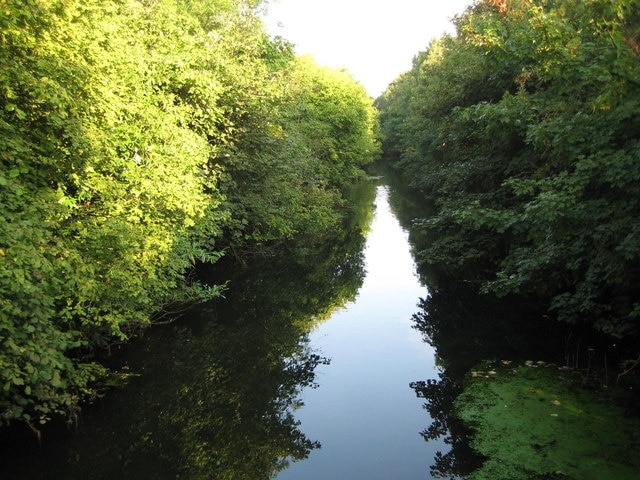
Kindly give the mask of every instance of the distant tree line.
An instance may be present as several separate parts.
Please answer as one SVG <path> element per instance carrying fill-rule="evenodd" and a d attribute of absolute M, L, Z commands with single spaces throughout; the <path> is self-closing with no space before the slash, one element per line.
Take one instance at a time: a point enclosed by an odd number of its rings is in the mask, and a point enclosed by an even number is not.
<path fill-rule="evenodd" d="M 456 19 L 457 37 L 444 36 L 415 57 L 412 69 L 398 78 L 378 100 L 386 159 L 408 180 L 434 214 L 416 220 L 414 227 L 428 236 L 429 244 L 418 252 L 419 261 L 425 266 L 435 289 L 443 277 L 473 284 L 477 290 L 502 296 L 515 294 L 536 298 L 562 321 L 589 326 L 634 346 L 640 332 L 640 5 L 635 0 L 479 0 Z"/>
<path fill-rule="evenodd" d="M 377 113 L 364 89 L 346 73 L 321 67 L 308 58 L 297 57 L 286 40 L 269 38 L 260 19 L 261 0 L 5 0 L 0 13 L 0 425 L 23 419 L 35 427 L 57 414 L 74 412 L 82 400 L 96 394 L 96 386 L 109 372 L 94 359 L 96 350 L 127 338 L 178 306 L 219 296 L 221 288 L 196 282 L 192 273 L 197 264 L 212 263 L 225 253 L 244 258 L 272 243 L 299 236 L 320 237 L 340 227 L 340 212 L 346 205 L 341 191 L 358 177 L 361 167 L 379 154 Z"/>

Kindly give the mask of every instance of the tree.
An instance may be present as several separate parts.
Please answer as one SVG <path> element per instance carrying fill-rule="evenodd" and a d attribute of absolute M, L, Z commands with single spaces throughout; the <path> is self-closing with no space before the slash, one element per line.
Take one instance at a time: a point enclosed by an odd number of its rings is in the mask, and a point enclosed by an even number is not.
<path fill-rule="evenodd" d="M 147 0 L 102 2 L 98 0 L 7 0 L 0 13 L 0 281 L 0 395 L 1 421 L 46 422 L 54 413 L 75 413 L 82 398 L 97 394 L 96 381 L 107 373 L 95 358 L 98 350 L 131 337 L 160 317 L 172 314 L 186 305 L 219 296 L 221 287 L 196 282 L 195 265 L 215 262 L 228 246 L 236 249 L 306 233 L 316 234 L 339 225 L 340 187 L 354 177 L 355 167 L 376 155 L 375 114 L 370 103 L 346 76 L 318 96 L 328 118 L 312 120 L 329 135 L 337 134 L 336 121 L 345 129 L 344 137 L 337 137 L 331 164 L 316 170 L 319 155 L 310 147 L 309 124 L 291 121 L 292 99 L 284 94 L 299 66 L 285 40 L 268 38 L 258 15 L 262 2 L 255 0 Z"/>
<path fill-rule="evenodd" d="M 267 53 L 267 64 L 253 68 L 252 83 L 243 90 L 247 92 L 261 92 L 260 96 L 248 95 L 239 102 L 238 110 L 246 113 L 234 123 L 238 138 L 217 160 L 224 170 L 220 187 L 226 197 L 225 208 L 232 214 L 227 237 L 234 250 L 253 250 L 270 242 L 302 234 L 312 236 L 323 235 L 341 226 L 340 218 L 334 213 L 342 208 L 344 190 L 362 175 L 361 167 L 374 159 L 379 152 L 376 111 L 364 90 L 347 73 L 319 66 L 310 58 L 294 58 L 287 44 Z M 272 68 L 274 63 L 281 68 L 275 73 Z"/>
<path fill-rule="evenodd" d="M 442 39 L 416 58 L 413 69 L 385 93 L 386 110 L 382 112 L 383 126 L 400 157 L 396 162 L 428 200 L 436 204 L 437 214 L 416 224 L 433 238 L 432 246 L 419 253 L 420 260 L 453 277 L 469 280 L 485 290 L 502 295 L 515 293 L 539 296 L 560 319 L 574 323 L 586 323 L 617 337 L 638 336 L 638 217 L 637 186 L 638 170 L 638 7 L 631 2 L 512 1 L 507 2 L 481 1 L 457 19 L 458 37 Z"/>

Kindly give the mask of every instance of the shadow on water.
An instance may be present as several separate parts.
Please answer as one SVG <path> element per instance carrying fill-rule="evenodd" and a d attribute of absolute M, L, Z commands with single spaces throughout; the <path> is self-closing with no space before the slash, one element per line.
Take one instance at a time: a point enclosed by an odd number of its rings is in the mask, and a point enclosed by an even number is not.
<path fill-rule="evenodd" d="M 470 432 L 453 413 L 455 399 L 461 394 L 464 377 L 475 364 L 486 359 L 508 359 L 513 361 L 533 359 L 560 362 L 564 360 L 567 333 L 563 327 L 551 321 L 536 303 L 524 298 L 497 298 L 487 295 L 478 295 L 469 283 L 448 281 L 445 276 L 418 262 L 420 276 L 429 289 L 427 298 L 422 299 L 418 311 L 413 317 L 414 327 L 422 333 L 424 341 L 434 346 L 440 371 L 438 379 L 417 379 L 409 385 L 424 402 L 428 424 L 421 433 L 426 442 L 442 439 L 450 446 L 449 452 L 437 452 L 430 474 L 437 478 L 461 478 L 476 470 L 485 460 L 469 447 Z M 420 237 L 416 230 L 411 228 L 413 219 L 430 216 L 430 208 L 405 189 L 392 172 L 385 172 L 391 187 L 391 205 L 400 221 L 409 232 L 414 258 L 430 239 Z"/>
<path fill-rule="evenodd" d="M 349 218 L 350 227 L 334 237 L 284 245 L 278 251 L 243 266 L 227 263 L 223 272 L 216 266 L 216 276 L 232 279 L 225 298 L 192 308 L 188 315 L 169 325 L 152 328 L 144 337 L 122 348 L 109 359 L 114 368 L 132 375 L 126 387 L 109 392 L 106 398 L 85 409 L 75 425 L 67 426 L 60 422 L 44 429 L 40 446 L 26 427 L 18 426 L 1 434 L 2 464 L 0 476 L 13 479 L 176 479 L 257 480 L 270 478 L 290 461 L 303 459 L 321 445 L 304 435 L 293 415 L 300 403 L 299 394 L 302 388 L 314 384 L 316 365 L 329 361 L 310 349 L 306 333 L 312 325 L 355 297 L 364 277 L 363 260 L 364 233 L 371 216 L 374 184 L 358 192 L 363 208 L 357 212 L 358 218 Z"/>
<path fill-rule="evenodd" d="M 468 285 L 451 283 L 433 292 L 421 302 L 421 309 L 414 317 L 415 326 L 423 335 L 425 341 L 434 346 L 441 371 L 437 380 L 417 380 L 411 384 L 417 395 L 425 400 L 425 407 L 433 420 L 421 434 L 428 441 L 444 435 L 452 450 L 438 454 L 432 472 L 440 477 L 455 476 L 465 476 L 480 466 L 483 461 L 469 447 L 469 432 L 453 414 L 454 402 L 462 391 L 463 379 L 473 366 L 484 359 L 507 359 L 514 361 L 531 359 L 560 360 L 562 351 L 561 332 L 542 316 L 536 314 L 536 307 L 475 295 Z"/>
<path fill-rule="evenodd" d="M 420 262 L 420 253 L 433 239 L 420 236 L 419 229 L 412 228 L 413 219 L 430 217 L 430 209 L 391 175 L 386 176 L 392 187 L 390 201 L 399 219 L 407 230 L 421 278 L 430 291 L 413 318 L 415 328 L 422 333 L 424 341 L 433 346 L 440 371 L 437 379 L 415 379 L 410 386 L 424 402 L 426 426 L 421 433 L 427 442 L 444 439 L 450 450 L 436 453 L 430 474 L 437 478 L 547 479 L 554 478 L 637 478 L 637 458 L 630 454 L 638 443 L 637 396 L 632 395 L 635 379 L 627 379 L 627 385 L 617 384 L 620 377 L 611 371 L 624 360 L 612 339 L 579 324 L 558 323 L 547 309 L 534 299 L 521 296 L 500 298 L 477 294 L 477 282 L 472 272 L 466 272 L 470 281 L 451 281 L 446 274 Z M 543 408 L 566 408 L 561 413 Z M 470 443 L 487 457 L 483 457 L 470 447 Z M 628 406 L 626 413 L 619 406 Z"/>

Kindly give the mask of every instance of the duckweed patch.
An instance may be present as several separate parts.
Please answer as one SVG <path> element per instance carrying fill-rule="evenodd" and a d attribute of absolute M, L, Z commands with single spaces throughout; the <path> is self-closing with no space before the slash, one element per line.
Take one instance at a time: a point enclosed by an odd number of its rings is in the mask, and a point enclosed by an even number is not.
<path fill-rule="evenodd" d="M 474 430 L 472 447 L 487 458 L 482 467 L 468 476 L 468 480 L 572 479 L 577 480 L 635 480 L 640 478 L 640 424 L 637 418 L 629 419 L 621 409 L 600 396 L 579 387 L 579 377 L 575 372 L 538 362 L 513 367 L 507 362 L 481 364 L 469 374 L 464 391 L 455 401 L 456 414 Z"/>

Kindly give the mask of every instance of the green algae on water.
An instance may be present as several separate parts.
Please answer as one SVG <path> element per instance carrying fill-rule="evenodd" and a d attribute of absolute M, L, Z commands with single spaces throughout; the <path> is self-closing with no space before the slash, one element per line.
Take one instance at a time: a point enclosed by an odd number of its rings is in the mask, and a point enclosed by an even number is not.
<path fill-rule="evenodd" d="M 640 423 L 637 418 L 626 418 L 620 408 L 600 396 L 579 387 L 579 379 L 574 372 L 545 364 L 528 362 L 524 365 L 513 367 L 503 362 L 499 364 L 483 363 L 469 375 L 464 391 L 455 401 L 456 414 L 475 431 L 471 443 L 474 449 L 487 458 L 482 467 L 468 476 L 467 480 L 571 479 L 576 480 L 635 480 L 640 478 Z"/>

